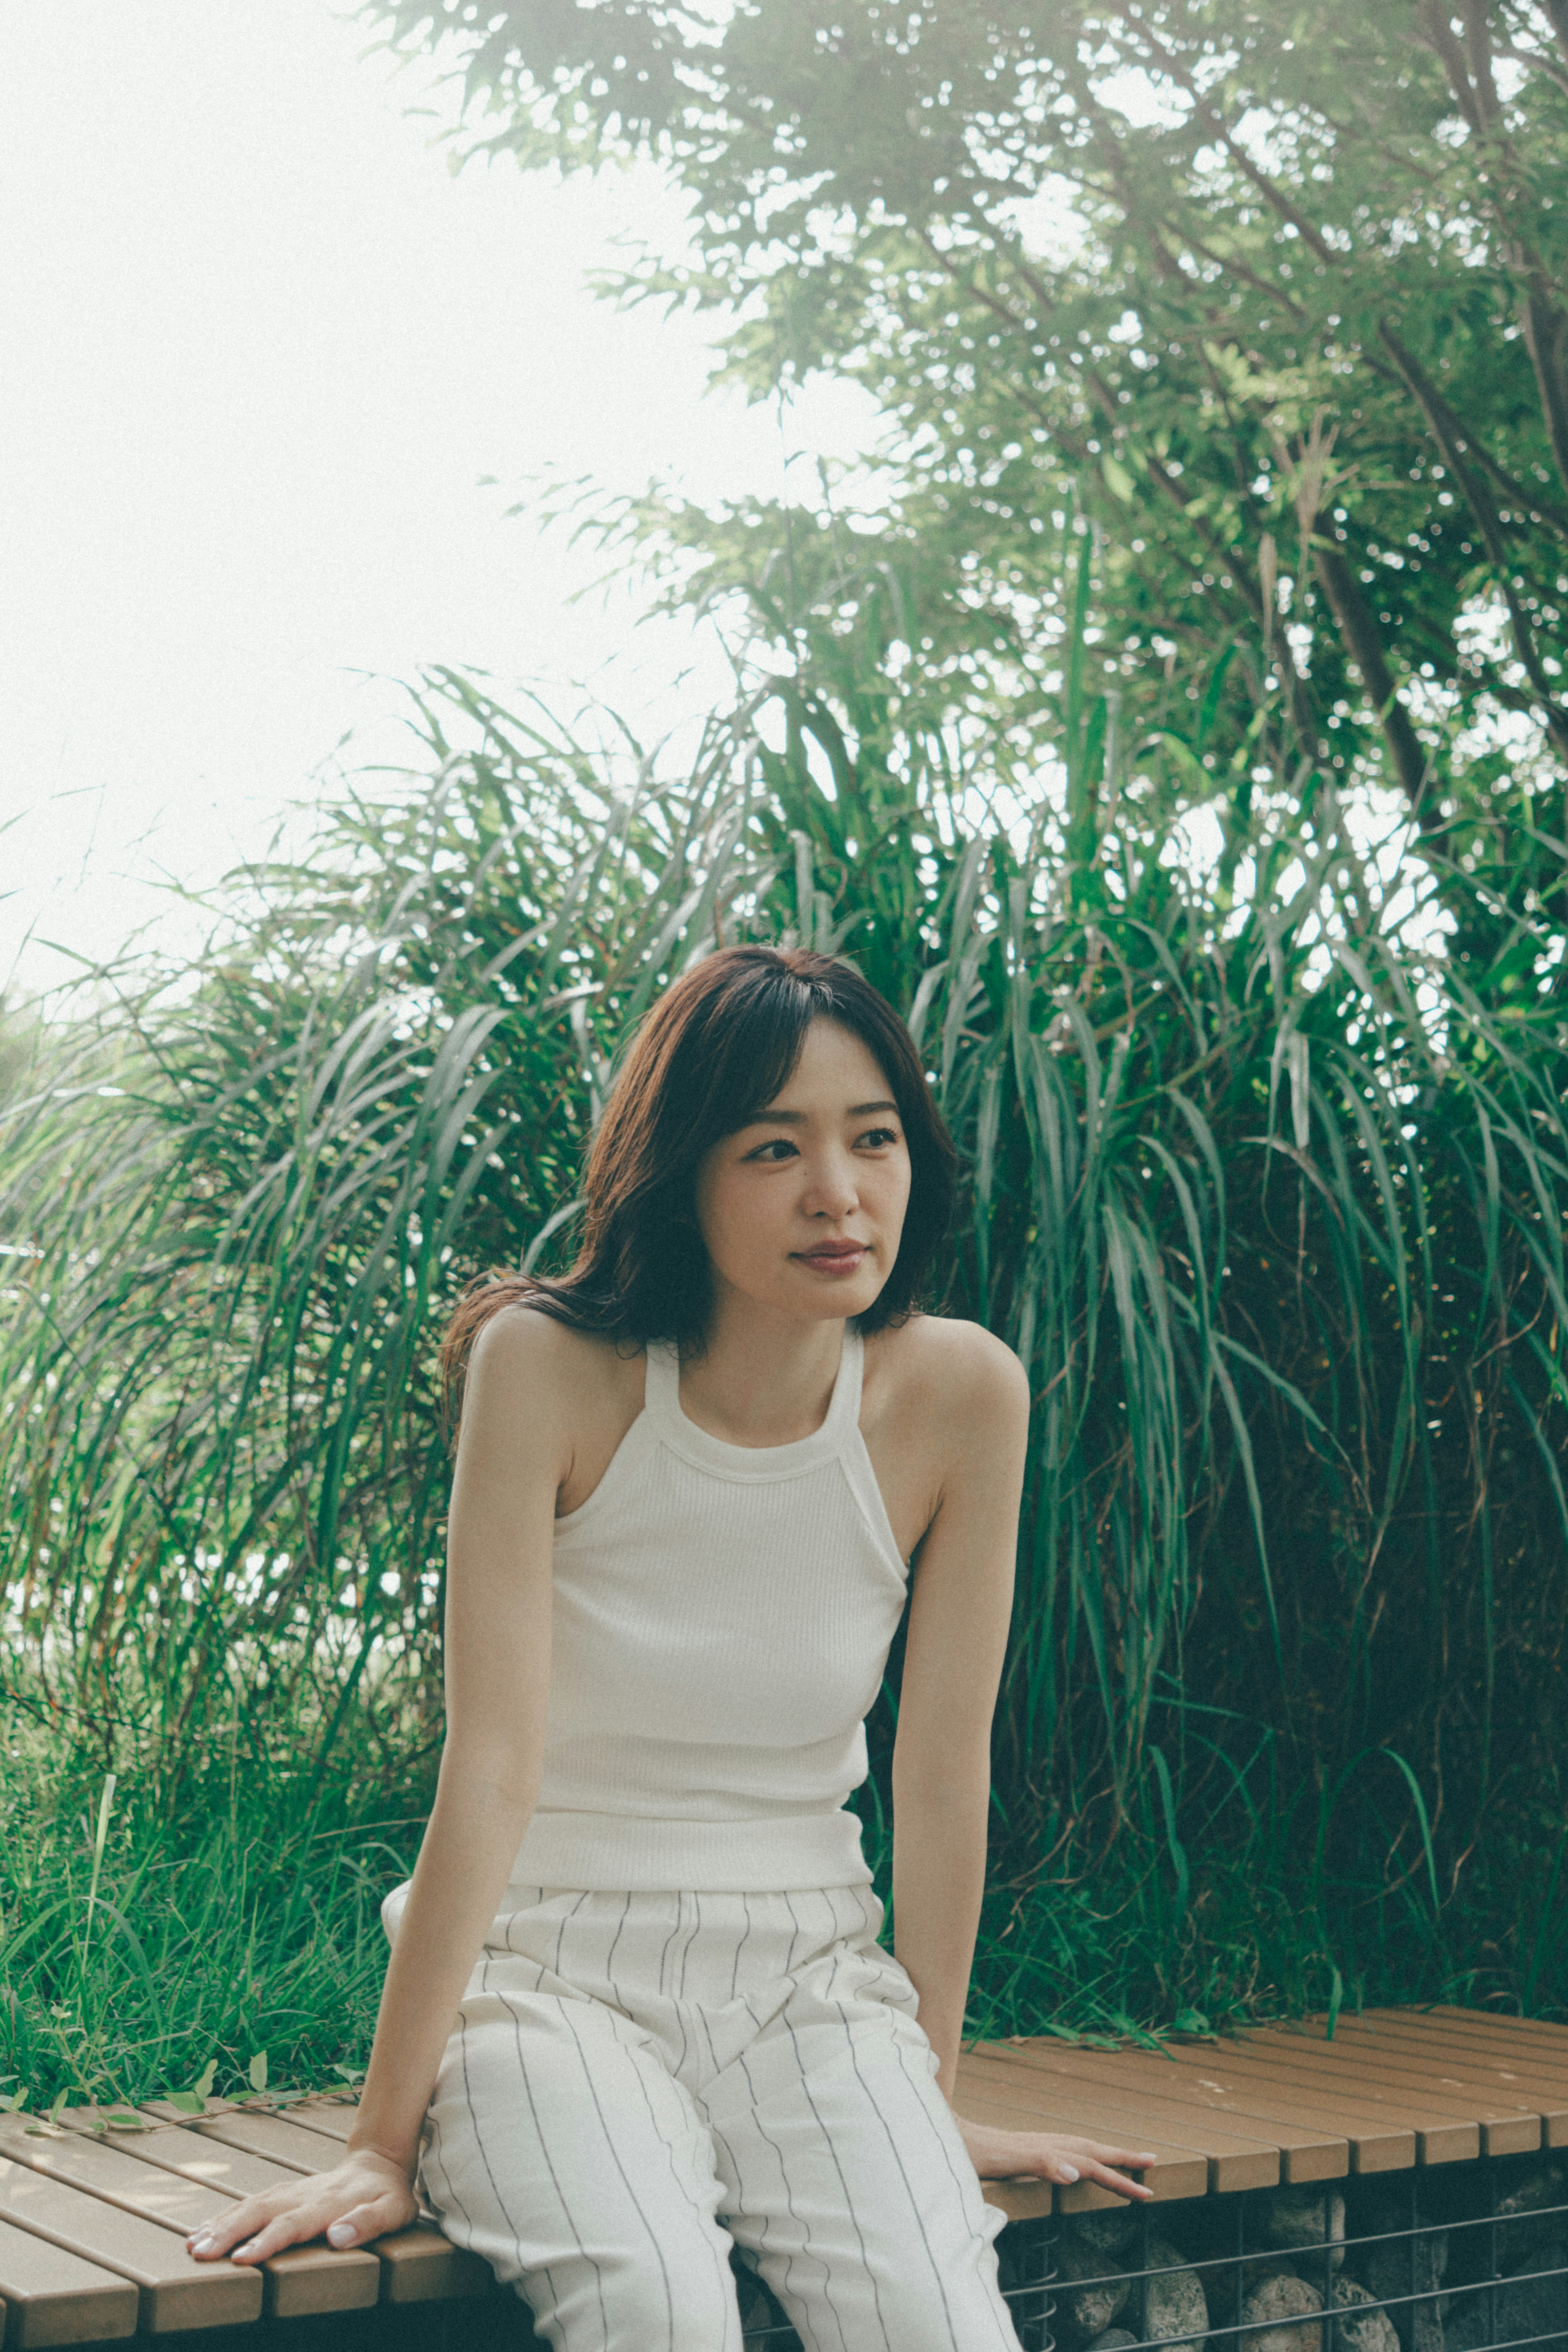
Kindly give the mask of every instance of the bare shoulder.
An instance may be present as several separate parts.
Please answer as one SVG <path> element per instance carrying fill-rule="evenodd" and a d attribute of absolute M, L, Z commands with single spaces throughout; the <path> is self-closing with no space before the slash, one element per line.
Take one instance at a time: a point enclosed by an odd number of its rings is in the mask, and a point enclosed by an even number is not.
<path fill-rule="evenodd" d="M 526 1406 L 532 1413 L 546 1406 L 552 1417 L 570 1422 L 580 1409 L 592 1407 L 626 1381 L 634 1369 L 608 1339 L 579 1331 L 527 1303 L 500 1307 L 483 1326 L 473 1346 L 466 1374 L 466 1402 L 482 1394 L 489 1404 Z"/>
<path fill-rule="evenodd" d="M 969 1429 L 978 1423 L 990 1429 L 1027 1422 L 1030 1401 L 1027 1375 L 1016 1354 L 1004 1341 L 977 1323 L 958 1318 L 922 1315 L 876 1336 L 868 1345 L 876 1381 L 894 1410 L 934 1415 L 942 1426 Z"/>

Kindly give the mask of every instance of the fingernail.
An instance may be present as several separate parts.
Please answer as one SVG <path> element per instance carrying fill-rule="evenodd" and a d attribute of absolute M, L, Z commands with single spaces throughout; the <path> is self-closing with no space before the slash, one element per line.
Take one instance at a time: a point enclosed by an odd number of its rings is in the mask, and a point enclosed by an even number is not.
<path fill-rule="evenodd" d="M 214 2242 L 211 2236 L 204 2233 L 189 2241 L 189 2249 L 193 2255 L 203 2255 L 212 2252 Z"/>
<path fill-rule="evenodd" d="M 337 2248 L 350 2244 L 358 2234 L 352 2223 L 347 2221 L 339 2221 L 329 2227 L 326 2235 L 329 2242 Z"/>
<path fill-rule="evenodd" d="M 1061 2179 L 1064 2183 L 1071 2183 L 1075 2182 L 1081 2178 L 1077 2169 L 1070 2165 L 1063 2165 L 1061 2172 Z"/>

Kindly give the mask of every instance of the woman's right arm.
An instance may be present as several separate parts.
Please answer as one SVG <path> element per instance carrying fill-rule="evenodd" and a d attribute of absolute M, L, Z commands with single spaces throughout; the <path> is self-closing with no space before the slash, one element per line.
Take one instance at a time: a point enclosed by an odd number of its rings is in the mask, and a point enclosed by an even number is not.
<path fill-rule="evenodd" d="M 418 2210 L 413 2187 L 423 2125 L 451 2025 L 538 1798 L 549 1675 L 552 1541 L 557 1494 L 570 1467 L 573 1394 L 585 1374 L 582 1343 L 535 1312 L 507 1310 L 482 1329 L 467 1374 L 449 1520 L 444 1667 L 446 1730 L 437 1792 L 388 1967 L 371 2057 L 346 2158 L 329 2171 L 245 2200 L 188 2242 L 197 2257 L 254 2262 L 325 2232 L 335 2245 L 353 2244 L 407 2223 Z"/>

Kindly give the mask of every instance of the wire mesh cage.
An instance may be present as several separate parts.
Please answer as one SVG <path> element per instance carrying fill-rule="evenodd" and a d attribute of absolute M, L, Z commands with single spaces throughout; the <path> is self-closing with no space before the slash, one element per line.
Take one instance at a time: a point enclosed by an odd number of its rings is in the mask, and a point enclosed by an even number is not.
<path fill-rule="evenodd" d="M 1568 2352 L 1568 2171 L 1540 2155 L 1487 2159 L 1325 2183 L 1222 2196 L 1016 2226 L 1003 2239 L 1007 2286 L 1024 2352 L 1507 2352 L 1527 2346 Z"/>

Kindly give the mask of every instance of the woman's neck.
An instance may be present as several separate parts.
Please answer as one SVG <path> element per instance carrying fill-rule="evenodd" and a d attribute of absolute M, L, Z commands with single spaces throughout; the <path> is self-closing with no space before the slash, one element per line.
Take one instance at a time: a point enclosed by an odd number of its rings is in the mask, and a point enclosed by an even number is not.
<path fill-rule="evenodd" d="M 812 1433 L 826 1417 L 841 1362 L 846 1325 L 841 1318 L 819 1319 L 782 1315 L 743 1297 L 720 1292 L 702 1354 L 682 1368 L 681 1404 L 686 1415 L 711 1434 L 741 1446 L 764 1447 L 789 1443 Z"/>

